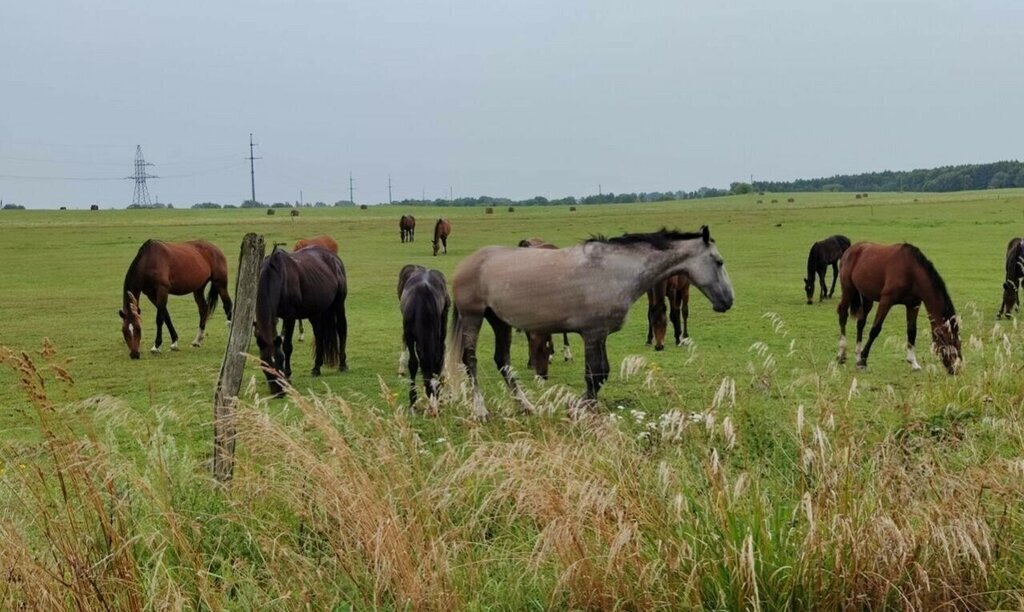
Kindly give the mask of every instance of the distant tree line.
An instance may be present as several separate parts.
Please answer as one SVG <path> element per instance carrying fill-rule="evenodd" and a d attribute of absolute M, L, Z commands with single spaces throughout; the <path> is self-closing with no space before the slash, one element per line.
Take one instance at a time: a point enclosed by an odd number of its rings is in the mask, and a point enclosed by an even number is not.
<path fill-rule="evenodd" d="M 418 199 L 406 199 L 392 203 L 397 206 L 453 206 L 460 207 L 483 206 L 539 206 L 651 202 L 670 201 L 714 197 L 728 195 L 728 190 L 704 187 L 695 191 L 644 192 L 636 193 L 610 193 L 578 197 L 573 196 L 551 199 L 539 195 L 522 201 L 509 198 L 486 196 L 428 200 Z"/>
<path fill-rule="evenodd" d="M 768 192 L 794 192 L 823 191 L 862 192 L 883 191 L 944 192 L 1024 187 L 1024 163 L 1017 161 L 1002 161 L 988 164 L 971 164 L 905 171 L 888 171 L 848 175 L 838 175 L 824 178 L 795 180 L 786 182 L 768 181 L 755 181 L 752 185 L 752 190 Z M 742 188 L 743 183 L 733 183 L 733 189 Z"/>

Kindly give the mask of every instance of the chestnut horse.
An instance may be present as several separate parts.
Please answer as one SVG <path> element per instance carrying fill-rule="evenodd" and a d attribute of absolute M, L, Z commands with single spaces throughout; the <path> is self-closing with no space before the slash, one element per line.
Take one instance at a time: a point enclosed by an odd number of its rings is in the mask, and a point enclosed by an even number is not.
<path fill-rule="evenodd" d="M 814 243 L 810 249 L 807 262 L 807 273 L 804 282 L 807 304 L 813 304 L 814 282 L 817 275 L 820 285 L 819 302 L 831 297 L 834 293 L 836 282 L 839 275 L 838 264 L 843 254 L 850 246 L 851 242 L 845 235 L 833 235 L 821 241 Z M 833 275 L 831 288 L 826 291 L 826 270 L 828 266 L 832 267 Z"/>
<path fill-rule="evenodd" d="M 400 238 L 402 243 L 410 242 L 414 241 L 415 226 L 416 222 L 414 216 L 410 215 L 402 215 L 399 222 L 400 234 Z"/>
<path fill-rule="evenodd" d="M 532 369 L 538 377 L 544 380 L 548 379 L 550 363 L 554 350 L 552 335 L 529 332 L 526 332 L 528 343 L 528 358 L 527 367 Z M 557 249 L 558 247 L 539 238 L 522 239 L 517 247 L 528 248 Z M 573 359 L 567 333 L 563 333 L 563 357 L 566 362 Z"/>
<path fill-rule="evenodd" d="M 664 349 L 664 341 L 669 317 L 673 325 L 675 344 L 680 346 L 689 339 L 688 328 L 688 323 L 690 283 L 685 274 L 675 274 L 659 282 L 647 292 L 648 300 L 648 328 L 646 344 L 651 345 L 653 339 L 655 351 L 660 351 Z M 667 318 L 665 302 L 667 297 L 669 306 Z"/>
<path fill-rule="evenodd" d="M 313 329 L 315 356 L 311 376 L 320 376 L 321 365 L 337 366 L 340 371 L 346 371 L 347 321 L 345 311 L 347 284 L 344 267 L 340 259 L 324 247 L 312 246 L 290 253 L 276 248 L 262 263 L 258 282 L 254 331 L 262 362 L 277 371 L 264 371 L 273 396 L 280 396 L 283 392 L 282 379 L 287 380 L 291 374 L 292 338 L 296 319 L 309 318 Z M 283 338 L 277 334 L 277 318 L 283 321 Z"/>
<path fill-rule="evenodd" d="M 998 319 L 1004 316 L 1010 319 L 1012 310 L 1019 310 L 1019 290 L 1024 273 L 1024 238 L 1017 237 L 1010 240 L 1007 246 L 1005 261 L 1005 277 L 1003 285 L 1003 301 L 996 318 Z"/>
<path fill-rule="evenodd" d="M 857 366 L 866 369 L 869 352 L 881 329 L 889 310 L 895 305 L 905 305 L 907 315 L 907 351 L 906 360 L 914 371 L 922 369 L 915 356 L 916 322 L 920 306 L 925 305 L 931 325 L 933 342 L 947 371 L 952 375 L 959 369 L 962 359 L 959 335 L 959 321 L 944 282 L 934 266 L 917 247 L 907 244 L 884 245 L 861 242 L 850 247 L 842 257 L 840 279 L 842 294 L 838 309 L 840 333 L 838 361 L 844 364 L 846 356 L 846 340 L 845 331 L 848 314 L 851 309 L 857 318 Z M 878 302 L 878 309 L 866 344 L 861 348 L 863 329 L 874 302 Z"/>
<path fill-rule="evenodd" d="M 312 246 L 319 246 L 326 249 L 335 255 L 338 255 L 338 246 L 335 240 L 329 236 L 325 235 L 320 235 L 309 238 L 300 239 L 294 244 L 293 251 L 295 251 Z M 298 322 L 299 342 L 304 342 L 304 331 L 303 320 L 299 318 Z"/>
<path fill-rule="evenodd" d="M 418 265 L 405 265 L 399 273 L 398 290 L 400 309 L 403 319 L 403 352 L 400 361 L 400 373 L 404 374 L 404 365 L 408 365 L 410 384 L 410 408 L 417 402 L 416 381 L 417 368 L 421 367 L 427 398 L 436 397 L 442 371 L 450 300 L 444 275 L 436 270 L 430 270 Z"/>
<path fill-rule="evenodd" d="M 125 276 L 122 293 L 123 307 L 118 313 L 122 320 L 122 331 L 131 359 L 139 359 L 142 329 L 141 310 L 137 301 L 143 292 L 156 307 L 156 337 L 151 352 L 157 355 L 161 350 L 163 325 L 167 327 L 171 340 L 171 350 L 178 350 L 178 336 L 167 309 L 167 296 L 193 294 L 199 313 L 199 329 L 191 346 L 200 347 L 203 342 L 208 315 L 214 310 L 219 295 L 227 318 L 231 320 L 232 306 L 227 287 L 228 275 L 226 259 L 221 250 L 210 242 L 200 240 L 181 243 L 147 240 L 139 249 Z M 203 288 L 210 284 L 208 296 L 204 299 Z"/>
<path fill-rule="evenodd" d="M 610 370 L 606 348 L 607 335 L 620 330 L 632 304 L 653 284 L 671 274 L 685 271 L 693 284 L 710 300 L 715 311 L 725 312 L 733 305 L 733 290 L 722 260 L 706 226 L 694 234 L 663 229 L 650 234 L 627 234 L 614 238 L 597 237 L 572 247 L 557 250 L 490 246 L 477 251 L 459 264 L 453 276 L 453 331 L 446 366 L 450 383 L 456 388 L 460 363 L 464 365 L 472 383 L 474 417 L 484 419 L 488 416 L 476 373 L 476 347 L 482 322 L 486 319 L 495 332 L 495 363 L 524 412 L 532 410 L 516 379 L 509 360 L 512 327 L 543 334 L 574 331 L 583 337 L 586 357 L 584 405 L 593 406 Z"/>
<path fill-rule="evenodd" d="M 447 254 L 447 238 L 450 234 L 451 230 L 451 225 L 449 221 L 443 218 L 437 220 L 435 226 L 433 244 L 433 255 L 436 256 L 443 246 L 444 254 Z"/>

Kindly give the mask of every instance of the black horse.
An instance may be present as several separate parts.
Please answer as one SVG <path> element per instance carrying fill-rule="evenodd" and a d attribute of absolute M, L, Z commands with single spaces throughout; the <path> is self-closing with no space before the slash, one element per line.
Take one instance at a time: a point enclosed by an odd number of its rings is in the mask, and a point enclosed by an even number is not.
<path fill-rule="evenodd" d="M 283 392 L 281 380 L 287 380 L 291 374 L 292 340 L 296 319 L 309 319 L 314 335 L 315 362 L 311 374 L 318 377 L 322 365 L 337 366 L 341 372 L 347 370 L 346 357 L 347 325 L 345 310 L 347 284 L 344 266 L 337 256 L 320 246 L 313 246 L 289 253 L 278 248 L 263 261 L 259 277 L 256 309 L 255 334 L 262 361 L 277 370 L 265 372 L 272 393 L 279 397 Z M 278 318 L 282 319 L 283 338 L 277 334 L 276 323 Z"/>
<path fill-rule="evenodd" d="M 850 247 L 851 243 L 847 237 L 842 235 L 833 235 L 821 241 L 814 243 L 809 251 L 807 265 L 807 275 L 804 280 L 804 286 L 806 294 L 807 304 L 813 304 L 814 282 L 816 275 L 820 283 L 820 292 L 819 301 L 833 296 L 838 276 L 838 263 L 844 252 Z M 831 265 L 833 272 L 831 288 L 827 289 L 825 280 L 826 268 Z"/>
<path fill-rule="evenodd" d="M 400 228 L 400 237 L 402 243 L 414 241 L 415 226 L 416 224 L 414 216 L 410 215 L 401 215 L 399 226 Z"/>
<path fill-rule="evenodd" d="M 408 372 L 410 380 L 410 408 L 417 402 L 416 381 L 417 370 L 421 366 L 425 389 L 428 399 L 436 395 L 443 367 L 446 333 L 450 303 L 445 276 L 441 272 L 416 265 L 405 265 L 399 274 L 398 291 L 403 322 L 403 342 L 408 361 Z"/>
<path fill-rule="evenodd" d="M 1024 238 L 1016 237 L 1009 241 L 1006 252 L 1005 265 L 1005 277 L 1003 285 L 1003 301 L 996 318 L 1011 317 L 1011 311 L 1019 308 L 1019 298 L 1018 293 L 1024 274 Z"/>

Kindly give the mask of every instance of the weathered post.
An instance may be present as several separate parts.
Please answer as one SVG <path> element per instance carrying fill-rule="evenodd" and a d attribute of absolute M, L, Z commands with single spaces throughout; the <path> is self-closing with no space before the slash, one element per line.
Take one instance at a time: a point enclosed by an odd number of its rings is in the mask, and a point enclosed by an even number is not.
<path fill-rule="evenodd" d="M 238 273 L 236 278 L 235 299 L 231 326 L 214 398 L 214 438 L 213 473 L 216 480 L 224 485 L 231 480 L 233 472 L 235 438 L 234 411 L 241 385 L 254 320 L 259 270 L 265 251 L 264 237 L 248 232 L 242 241 Z"/>

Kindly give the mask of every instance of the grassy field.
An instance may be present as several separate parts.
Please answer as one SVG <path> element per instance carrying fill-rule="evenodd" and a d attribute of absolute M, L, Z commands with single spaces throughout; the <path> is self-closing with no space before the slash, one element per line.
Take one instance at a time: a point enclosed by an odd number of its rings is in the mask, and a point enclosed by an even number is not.
<path fill-rule="evenodd" d="M 152 602 L 173 607 L 244 608 L 270 600 L 279 608 L 384 607 L 612 608 L 1005 607 L 1024 607 L 1019 585 L 1024 578 L 1024 423 L 1021 419 L 1020 333 L 1015 321 L 997 322 L 1005 243 L 1024 225 L 1024 190 L 949 194 L 785 194 L 644 205 L 499 209 L 304 209 L 298 219 L 251 210 L 0 212 L 0 346 L 9 368 L 0 369 L 0 457 L 3 482 L 0 564 L 52 577 L 0 581 L 0 607 L 53 590 L 51 605 Z M 572 336 L 575 361 L 553 363 L 548 384 L 526 383 L 542 413 L 520 417 L 489 357 L 493 338 L 484 326 L 480 368 L 490 408 L 500 417 L 482 425 L 471 422 L 465 405 L 446 406 L 438 419 L 407 415 L 401 407 L 407 392 L 396 371 L 401 329 L 394 283 L 402 264 L 419 263 L 447 273 L 476 248 L 537 236 L 565 246 L 592 235 L 701 226 L 709 224 L 733 281 L 737 300 L 729 313 L 716 314 L 696 291 L 691 302 L 691 346 L 657 353 L 645 345 L 646 301 L 636 304 L 623 330 L 608 339 L 613 375 L 601 393 L 602 413 L 579 422 L 565 419 L 565 397 L 583 390 L 582 344 Z M 349 276 L 349 371 L 311 379 L 309 347 L 299 345 L 293 358 L 298 396 L 266 403 L 262 375 L 249 387 L 240 415 L 239 474 L 231 493 L 219 494 L 208 480 L 213 388 L 228 330 L 221 311 L 211 319 L 204 348 L 190 348 L 198 318 L 191 297 L 172 298 L 170 309 L 183 349 L 129 361 L 116 313 L 125 269 L 144 239 L 209 239 L 223 248 L 234 274 L 241 237 L 250 230 L 290 246 L 297 238 L 326 232 L 336 239 Z M 918 351 L 925 371 L 913 375 L 903 361 L 903 309 L 893 311 L 865 371 L 834 365 L 837 330 L 835 302 L 805 305 L 802 283 L 809 244 L 835 232 L 857 240 L 913 242 L 937 265 L 963 318 L 964 373 L 950 378 L 927 350 Z M 453 221 L 448 256 L 430 256 L 432 221 L 442 215 Z M 416 242 L 399 244 L 397 220 L 405 212 L 418 216 Z M 513 359 L 527 380 L 525 337 L 514 340 Z M 154 308 L 144 300 L 144 348 L 152 344 Z M 61 495 L 55 477 L 81 483 Z M 95 560 L 87 572 L 69 558 Z M 922 311 L 920 346 L 929 343 Z"/>

